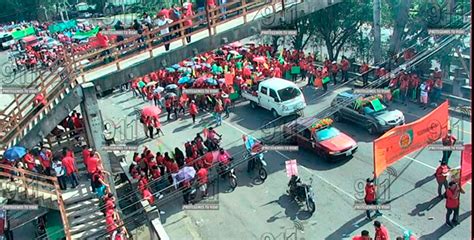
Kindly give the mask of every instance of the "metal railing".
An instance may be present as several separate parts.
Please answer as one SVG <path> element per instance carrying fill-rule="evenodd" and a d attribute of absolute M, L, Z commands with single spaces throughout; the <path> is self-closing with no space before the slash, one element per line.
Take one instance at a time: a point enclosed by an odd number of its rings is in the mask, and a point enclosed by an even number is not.
<path fill-rule="evenodd" d="M 62 195 L 58 181 L 56 177 L 47 176 L 33 172 L 3 164 L 0 164 L 0 176 L 6 177 L 9 179 L 19 179 L 19 185 L 25 189 L 25 193 L 29 190 L 34 191 L 43 191 L 38 188 L 40 185 L 44 192 L 52 193 L 51 192 L 55 193 L 57 198 L 56 200 L 63 224 L 64 232 L 66 236 L 66 239 L 70 240 L 71 238 L 69 223 L 67 218 L 64 201 Z"/>
<path fill-rule="evenodd" d="M 282 6 L 282 0 L 261 1 L 241 0 L 236 0 L 212 9 L 206 8 L 206 11 L 198 13 L 192 16 L 176 21 L 171 24 L 145 31 L 139 36 L 131 37 L 91 53 L 87 51 L 83 54 L 65 51 L 62 57 L 54 64 L 55 68 L 47 73 L 41 74 L 26 88 L 36 88 L 43 94 L 47 102 L 45 106 L 39 107 L 34 104 L 33 95 L 15 95 L 13 100 L 0 114 L 0 149 L 4 149 L 17 143 L 17 140 L 25 136 L 28 130 L 33 127 L 32 122 L 38 122 L 41 118 L 41 114 L 45 115 L 50 112 L 60 97 L 64 97 L 68 90 L 72 90 L 76 85 L 86 82 L 84 75 L 96 69 L 114 65 L 118 71 L 121 67 L 119 63 L 146 52 L 150 53 L 148 58 L 153 58 L 153 50 L 176 41 L 182 41 L 182 45 L 186 45 L 186 38 L 207 30 L 210 36 L 215 35 L 217 27 L 230 21 L 243 17 L 244 24 L 248 22 L 248 15 L 258 13 L 263 9 L 271 7 L 275 14 L 278 5 Z M 168 34 L 160 34 L 160 30 L 171 29 Z M 191 25 L 185 23 L 192 21 Z"/>

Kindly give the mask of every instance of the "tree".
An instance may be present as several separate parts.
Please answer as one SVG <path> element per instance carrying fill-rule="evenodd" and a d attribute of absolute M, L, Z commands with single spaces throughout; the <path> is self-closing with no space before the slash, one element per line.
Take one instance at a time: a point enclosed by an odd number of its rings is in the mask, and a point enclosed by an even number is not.
<path fill-rule="evenodd" d="M 363 23 L 372 21 L 372 10 L 370 1 L 348 0 L 335 5 L 318 11 L 298 20 L 295 26 L 298 32 L 293 41 L 295 49 L 303 49 L 309 41 L 315 37 L 320 38 L 323 40 L 329 55 L 329 59 L 333 60 L 337 60 L 341 51 L 346 44 L 359 30 Z"/>
<path fill-rule="evenodd" d="M 391 54 L 395 54 L 399 52 L 401 48 L 401 41 L 405 35 L 405 28 L 408 21 L 409 14 L 409 10 L 411 6 L 412 0 L 399 0 L 401 1 L 393 0 L 388 0 L 388 4 L 390 5 L 390 9 L 393 9 L 395 12 L 394 16 L 397 16 L 392 20 L 394 20 L 393 29 L 393 33 L 390 40 L 389 51 Z"/>
<path fill-rule="evenodd" d="M 374 63 L 380 63 L 382 58 L 381 39 L 381 0 L 374 0 L 373 9 L 373 24 L 374 44 L 373 51 L 374 59 Z"/>

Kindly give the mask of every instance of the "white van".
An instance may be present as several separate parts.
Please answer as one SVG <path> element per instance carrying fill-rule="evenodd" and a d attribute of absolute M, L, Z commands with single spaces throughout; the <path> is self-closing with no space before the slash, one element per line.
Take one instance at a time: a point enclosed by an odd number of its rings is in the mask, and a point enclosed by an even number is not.
<path fill-rule="evenodd" d="M 4 33 L 0 32 L 0 50 L 5 50 L 10 48 L 15 42 L 15 41 L 10 33 Z"/>
<path fill-rule="evenodd" d="M 254 91 L 242 91 L 242 97 L 249 100 L 252 108 L 259 106 L 272 112 L 274 117 L 285 116 L 301 113 L 306 106 L 304 95 L 295 83 L 279 78 L 270 78 L 259 83 L 258 90 Z"/>

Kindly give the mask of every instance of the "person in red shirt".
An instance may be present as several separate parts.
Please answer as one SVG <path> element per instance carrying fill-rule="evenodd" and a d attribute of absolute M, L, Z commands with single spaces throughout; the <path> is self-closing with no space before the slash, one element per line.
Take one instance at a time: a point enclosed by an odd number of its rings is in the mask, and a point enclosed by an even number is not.
<path fill-rule="evenodd" d="M 28 151 L 26 155 L 23 158 L 24 163 L 27 165 L 28 170 L 35 172 L 38 172 L 37 168 L 36 170 L 36 165 L 34 156 Z"/>
<path fill-rule="evenodd" d="M 83 145 L 82 147 L 83 151 L 82 149 L 83 162 L 87 169 L 88 162 L 90 155 L 91 149 L 88 148 L 87 145 Z"/>
<path fill-rule="evenodd" d="M 147 200 L 150 205 L 154 205 L 155 201 L 155 199 L 153 195 L 147 187 L 145 190 L 144 188 L 143 195 L 143 199 Z"/>
<path fill-rule="evenodd" d="M 420 81 L 416 73 L 412 73 L 410 79 L 410 89 L 409 94 L 412 101 L 417 101 L 418 98 L 419 100 L 418 92 L 417 90 L 419 86 L 420 82 Z"/>
<path fill-rule="evenodd" d="M 446 200 L 446 206 L 447 210 L 446 217 L 446 224 L 451 227 L 452 227 L 459 224 L 459 209 L 460 203 L 459 199 L 460 193 L 465 193 L 463 189 L 456 182 L 452 181 L 449 183 L 449 187 L 447 190 L 445 194 Z M 450 217 L 453 212 L 453 218 L 451 222 Z"/>
<path fill-rule="evenodd" d="M 188 110 L 190 115 L 191 115 L 193 122 L 193 124 L 195 124 L 195 120 L 196 116 L 198 113 L 198 109 L 196 104 L 194 100 L 192 100 L 189 106 L 189 110 Z"/>
<path fill-rule="evenodd" d="M 348 81 L 348 74 L 347 74 L 350 67 L 350 63 L 346 57 L 344 56 L 343 55 L 340 65 L 341 63 L 342 80 L 344 82 Z"/>
<path fill-rule="evenodd" d="M 448 130 L 446 136 L 442 138 L 442 145 L 446 147 L 450 147 L 454 146 L 457 140 L 455 136 L 453 135 L 452 134 L 451 130 Z M 444 150 L 443 152 L 443 156 L 441 161 L 442 163 L 446 163 L 446 165 L 448 165 L 449 159 L 452 153 L 452 151 L 450 150 Z"/>
<path fill-rule="evenodd" d="M 40 152 L 39 154 L 39 158 L 41 165 L 43 169 L 44 174 L 48 175 L 49 177 L 51 174 L 51 163 L 53 155 L 51 151 L 52 150 L 46 149 L 48 148 L 43 147 Z"/>
<path fill-rule="evenodd" d="M 200 190 L 202 194 L 202 196 L 207 197 L 208 195 L 208 191 L 207 187 L 208 181 L 208 169 L 203 167 L 204 168 L 200 168 L 196 174 L 197 174 L 198 179 L 200 186 Z"/>
<path fill-rule="evenodd" d="M 37 112 L 47 104 L 47 101 L 43 93 L 42 94 L 41 92 L 37 94 L 34 99 L 34 104 L 35 112 Z"/>
<path fill-rule="evenodd" d="M 216 14 L 216 5 L 217 7 L 215 0 L 206 0 L 207 4 L 207 8 L 209 12 L 209 17 L 211 18 L 215 16 Z M 215 23 L 214 21 L 210 21 L 210 23 L 211 25 Z"/>
<path fill-rule="evenodd" d="M 339 68 L 336 61 L 333 61 L 330 69 L 331 71 L 332 76 L 334 84 L 335 86 L 337 83 L 337 73 L 339 69 Z"/>
<path fill-rule="evenodd" d="M 167 98 L 165 101 L 165 106 L 167 113 L 167 121 L 170 121 L 170 118 L 172 110 L 172 98 Z"/>
<path fill-rule="evenodd" d="M 118 226 L 117 225 L 114 219 L 112 214 L 111 216 L 107 216 L 106 219 L 106 226 L 107 232 L 111 234 L 113 232 L 117 229 Z"/>
<path fill-rule="evenodd" d="M 438 185 L 438 197 L 442 197 L 442 193 L 441 190 L 444 185 L 445 191 L 448 189 L 448 185 L 447 178 L 449 171 L 450 168 L 448 167 L 446 163 L 441 163 L 439 167 L 436 170 L 435 175 Z"/>
<path fill-rule="evenodd" d="M 95 152 L 97 151 L 92 150 L 90 153 L 88 161 L 87 169 L 89 173 L 89 174 L 93 174 L 95 172 L 99 169 L 101 169 L 101 162 L 99 153 Z"/>
<path fill-rule="evenodd" d="M 369 66 L 368 64 L 364 62 L 359 69 L 359 71 L 362 76 L 363 82 L 363 86 L 366 86 L 368 83 L 368 76 Z"/>
<path fill-rule="evenodd" d="M 372 179 L 368 178 L 366 181 L 365 191 L 365 195 L 364 200 L 367 206 L 368 205 L 377 205 L 376 196 L 376 187 L 373 183 L 374 179 Z M 370 215 L 371 210 L 367 209 L 366 211 L 367 219 L 372 220 L 372 218 Z M 375 215 L 374 216 L 374 217 L 382 215 L 377 208 Z"/>
<path fill-rule="evenodd" d="M 406 101 L 408 96 L 409 80 L 409 76 L 405 74 L 404 73 L 401 77 L 400 86 L 400 97 L 402 102 L 406 107 L 407 105 Z"/>
<path fill-rule="evenodd" d="M 61 161 L 63 165 L 66 169 L 66 178 L 68 179 L 72 186 L 72 188 L 76 188 L 79 185 L 76 173 L 77 173 L 77 169 L 76 165 L 75 160 L 73 157 L 69 156 L 64 156 L 62 160 Z"/>
<path fill-rule="evenodd" d="M 389 234 L 388 231 L 385 226 L 380 223 L 379 221 L 374 221 L 375 233 L 375 240 L 390 240 Z"/>
<path fill-rule="evenodd" d="M 192 9 L 192 4 L 191 2 L 187 2 L 183 4 L 184 12 L 183 17 L 188 20 L 185 20 L 183 23 L 186 29 L 185 31 L 187 43 L 190 43 L 191 41 L 191 35 L 190 35 L 192 31 L 192 18 L 194 15 L 194 13 Z"/>
<path fill-rule="evenodd" d="M 357 236 L 355 236 L 351 239 L 354 240 L 371 240 L 372 238 L 370 236 L 368 231 L 366 230 L 362 230 L 361 235 Z"/>

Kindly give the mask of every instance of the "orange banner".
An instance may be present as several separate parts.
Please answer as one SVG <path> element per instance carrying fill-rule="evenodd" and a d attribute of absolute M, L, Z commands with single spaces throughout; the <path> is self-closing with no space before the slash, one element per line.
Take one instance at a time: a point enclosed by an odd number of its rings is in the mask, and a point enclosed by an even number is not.
<path fill-rule="evenodd" d="M 375 176 L 379 176 L 386 168 L 405 156 L 415 151 L 425 147 L 445 136 L 447 132 L 449 124 L 448 121 L 449 117 L 448 112 L 448 101 L 446 101 L 430 113 L 418 120 L 411 123 L 396 127 L 387 132 L 382 136 L 374 141 L 373 147 L 374 149 L 374 170 Z"/>
<path fill-rule="evenodd" d="M 463 186 L 472 179 L 472 144 L 465 144 L 464 146 L 464 150 L 462 151 L 461 160 L 461 166 L 460 181 L 460 185 Z"/>

